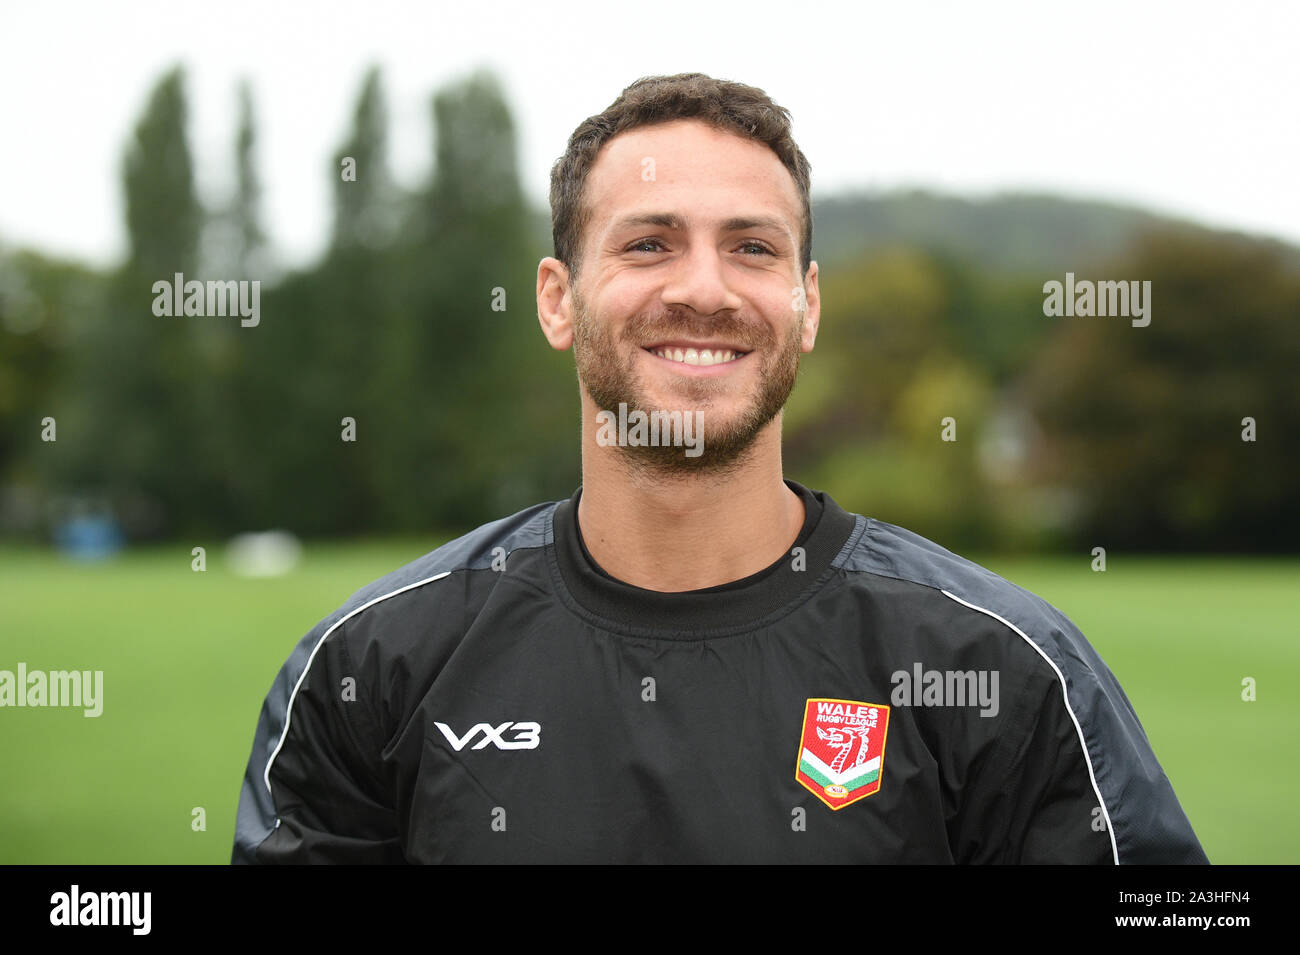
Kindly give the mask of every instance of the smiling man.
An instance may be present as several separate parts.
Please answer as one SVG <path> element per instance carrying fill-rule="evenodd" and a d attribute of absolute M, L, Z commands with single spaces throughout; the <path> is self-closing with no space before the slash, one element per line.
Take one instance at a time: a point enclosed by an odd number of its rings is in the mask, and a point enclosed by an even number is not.
<path fill-rule="evenodd" d="M 813 350 L 819 311 L 817 264 L 808 262 L 809 209 L 790 172 L 769 146 L 689 118 L 635 128 L 611 139 L 587 174 L 585 195 L 575 197 L 577 208 L 556 213 L 557 230 L 580 223 L 577 235 L 557 235 L 557 255 L 539 266 L 538 298 L 541 323 L 552 348 L 573 349 L 582 390 L 583 486 L 577 508 L 582 537 L 595 563 L 614 578 L 651 591 L 690 591 L 736 581 L 763 570 L 787 555 L 807 516 L 798 493 L 782 482 L 780 413 L 794 385 L 800 353 Z M 620 407 L 693 417 L 704 447 L 693 456 L 671 442 L 598 447 L 597 415 Z M 808 163 L 790 142 L 787 153 L 806 183 Z M 580 152 L 556 165 L 561 178 L 588 155 Z M 563 177 L 553 202 L 567 202 Z"/>
<path fill-rule="evenodd" d="M 537 312 L 549 345 L 574 352 L 581 395 L 582 484 L 569 500 L 541 504 L 473 531 L 363 589 L 305 636 L 280 672 L 263 707 L 240 800 L 235 862 L 1203 862 L 1207 861 L 1129 702 L 1110 671 L 1069 619 L 1037 597 L 905 530 L 843 510 L 828 496 L 783 477 L 780 413 L 819 331 L 820 299 L 812 242 L 808 163 L 790 135 L 789 115 L 755 87 L 688 74 L 642 79 L 575 131 L 551 175 L 555 254 L 538 265 Z M 685 441 L 688 421 L 702 441 Z"/>

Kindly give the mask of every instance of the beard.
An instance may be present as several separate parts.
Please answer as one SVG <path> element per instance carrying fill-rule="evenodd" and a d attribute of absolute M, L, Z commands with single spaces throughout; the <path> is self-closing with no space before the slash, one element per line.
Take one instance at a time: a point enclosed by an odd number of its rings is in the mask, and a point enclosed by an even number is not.
<path fill-rule="evenodd" d="M 743 466 L 760 431 L 780 413 L 793 389 L 798 373 L 804 314 L 783 339 L 766 323 L 748 323 L 732 315 L 703 318 L 688 310 L 669 308 L 653 315 L 633 315 L 616 338 L 608 325 L 592 316 L 574 288 L 574 349 L 579 383 L 599 409 L 617 415 L 621 403 L 629 411 L 695 413 L 703 450 L 697 457 L 686 456 L 682 447 L 667 443 L 618 445 L 627 463 L 636 469 L 661 475 L 724 474 Z M 681 378 L 676 384 L 683 408 L 651 408 L 640 376 L 635 369 L 636 353 L 646 345 L 677 339 L 722 339 L 751 354 L 746 360 L 761 360 L 758 388 L 750 403 L 727 420 L 709 412 L 735 385 L 721 378 Z"/>

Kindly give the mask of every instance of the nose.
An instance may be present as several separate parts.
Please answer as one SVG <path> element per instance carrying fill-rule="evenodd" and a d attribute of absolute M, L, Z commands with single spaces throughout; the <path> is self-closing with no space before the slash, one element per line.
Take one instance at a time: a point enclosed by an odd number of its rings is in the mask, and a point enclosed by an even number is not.
<path fill-rule="evenodd" d="M 711 315 L 724 310 L 738 311 L 742 304 L 740 297 L 729 281 L 725 265 L 717 249 L 710 243 L 696 243 L 672 265 L 662 292 L 662 299 L 665 304 L 689 309 L 700 315 Z"/>

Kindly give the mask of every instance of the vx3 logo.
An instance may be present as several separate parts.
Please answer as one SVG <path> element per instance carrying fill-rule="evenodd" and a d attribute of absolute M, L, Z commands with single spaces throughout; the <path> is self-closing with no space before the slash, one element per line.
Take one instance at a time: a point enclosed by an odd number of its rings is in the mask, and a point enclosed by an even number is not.
<path fill-rule="evenodd" d="M 471 748 L 476 750 L 484 748 L 490 743 L 503 750 L 533 749 L 538 747 L 540 740 L 540 723 L 526 721 L 522 722 L 505 722 L 495 727 L 486 723 L 477 723 L 462 737 L 458 737 L 447 724 L 440 722 L 434 723 L 455 751 L 459 752 L 479 733 L 483 733 L 483 738 Z M 508 731 L 512 734 L 512 739 L 508 740 L 502 735 Z"/>

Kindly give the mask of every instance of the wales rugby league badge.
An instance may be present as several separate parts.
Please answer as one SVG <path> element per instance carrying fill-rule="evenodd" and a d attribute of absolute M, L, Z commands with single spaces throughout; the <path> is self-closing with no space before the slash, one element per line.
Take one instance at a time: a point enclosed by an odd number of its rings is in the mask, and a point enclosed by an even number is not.
<path fill-rule="evenodd" d="M 833 810 L 838 810 L 878 791 L 881 785 L 885 744 L 890 706 L 835 699 L 807 699 L 796 771 L 796 780 Z"/>

